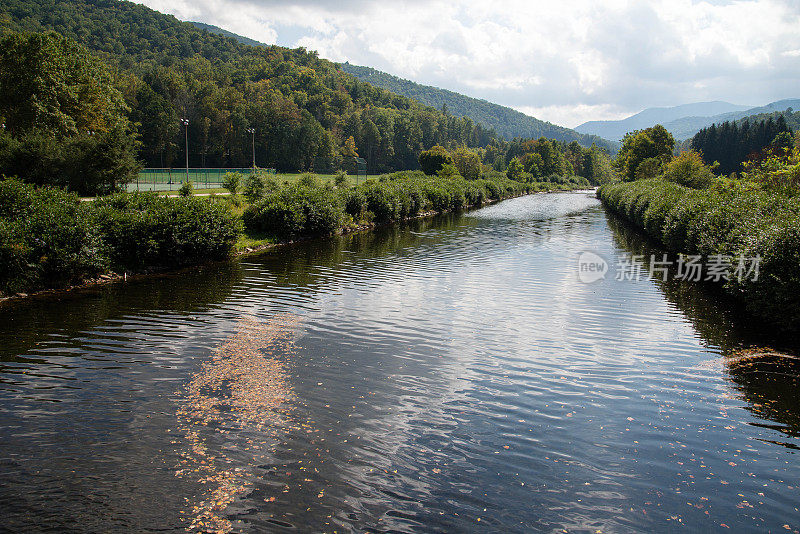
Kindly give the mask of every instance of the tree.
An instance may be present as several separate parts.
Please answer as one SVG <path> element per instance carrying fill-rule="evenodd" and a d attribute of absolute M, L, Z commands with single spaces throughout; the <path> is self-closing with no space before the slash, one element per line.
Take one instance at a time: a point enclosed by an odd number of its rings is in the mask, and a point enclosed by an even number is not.
<path fill-rule="evenodd" d="M 355 143 L 354 137 L 350 135 L 347 139 L 342 150 L 342 155 L 346 157 L 358 157 L 358 155 Z"/>
<path fill-rule="evenodd" d="M 706 163 L 718 162 L 717 173 L 726 174 L 742 170 L 742 163 L 749 160 L 758 160 L 767 157 L 768 148 L 786 149 L 791 147 L 792 131 L 782 114 L 774 121 L 772 114 L 766 119 L 757 120 L 762 115 L 733 122 L 729 121 L 700 130 L 691 140 L 691 148 L 701 154 Z"/>
<path fill-rule="evenodd" d="M 660 159 L 655 157 L 650 157 L 641 161 L 637 167 L 635 173 L 635 179 L 638 180 L 654 178 L 661 174 L 663 165 Z"/>
<path fill-rule="evenodd" d="M 714 174 L 709 166 L 705 165 L 701 156 L 698 152 L 691 150 L 682 153 L 666 165 L 665 174 L 665 178 L 685 186 L 695 188 L 706 188 L 711 184 L 714 178 Z"/>
<path fill-rule="evenodd" d="M 135 140 L 119 126 L 111 131 L 94 135 L 83 134 L 57 139 L 48 133 L 33 131 L 18 137 L 7 135 L 0 136 L 0 174 L 19 177 L 33 184 L 60 186 L 83 195 L 94 195 L 111 193 L 136 176 L 140 167 L 135 158 Z"/>
<path fill-rule="evenodd" d="M 775 148 L 786 150 L 791 148 L 793 144 L 793 138 L 792 134 L 788 131 L 784 131 L 776 135 L 771 144 Z"/>
<path fill-rule="evenodd" d="M 108 68 L 73 41 L 51 32 L 42 34 L 13 34 L 0 38 L 0 115 L 5 118 L 7 131 L 0 142 L 0 174 L 15 176 L 32 183 L 58 185 L 83 194 L 109 193 L 135 176 L 139 168 L 136 156 L 138 147 L 136 138 L 126 114 L 128 110 L 121 93 L 112 83 Z"/>
<path fill-rule="evenodd" d="M 470 150 L 465 147 L 460 147 L 452 152 L 451 156 L 454 164 L 459 174 L 465 178 L 472 180 L 480 179 L 482 172 L 482 165 L 480 156 L 475 152 Z"/>
<path fill-rule="evenodd" d="M 653 158 L 659 161 L 662 165 L 668 163 L 672 158 L 675 142 L 673 136 L 660 124 L 644 130 L 639 130 L 626 134 L 621 147 L 614 162 L 614 167 L 624 180 L 631 181 L 636 179 L 636 173 L 640 165 L 648 158 Z M 649 163 L 648 168 L 652 167 L 653 163 Z"/>
<path fill-rule="evenodd" d="M 545 175 L 544 174 L 543 170 L 545 166 L 544 160 L 538 152 L 532 152 L 524 155 L 520 160 L 526 172 L 530 173 L 534 177 L 539 178 Z"/>
<path fill-rule="evenodd" d="M 0 113 L 5 119 L 6 127 L 15 135 L 22 135 L 34 129 L 62 136 L 88 132 L 107 132 L 119 125 L 127 128 L 128 122 L 126 114 L 128 110 L 121 92 L 113 85 L 110 71 L 101 61 L 90 55 L 86 49 L 73 41 L 54 32 L 26 34 L 11 34 L 0 38 Z"/>
<path fill-rule="evenodd" d="M 424 173 L 428 175 L 435 175 L 442 169 L 444 165 L 453 165 L 453 159 L 447 150 L 438 144 L 430 149 L 421 153 L 418 158 L 420 166 Z"/>
<path fill-rule="evenodd" d="M 506 172 L 508 178 L 515 180 L 521 178 L 524 172 L 524 167 L 516 157 L 509 162 Z"/>

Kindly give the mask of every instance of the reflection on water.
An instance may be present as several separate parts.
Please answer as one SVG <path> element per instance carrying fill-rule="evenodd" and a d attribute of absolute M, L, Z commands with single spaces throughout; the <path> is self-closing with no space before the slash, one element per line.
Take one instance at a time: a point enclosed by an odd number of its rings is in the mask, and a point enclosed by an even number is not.
<path fill-rule="evenodd" d="M 589 285 L 578 282 L 576 260 L 587 249 L 610 261 L 647 250 L 647 244 L 606 215 L 589 193 L 567 193 L 519 198 L 483 209 L 273 250 L 265 254 L 172 277 L 4 308 L 0 326 L 0 507 L 9 530 L 44 531 L 166 530 L 434 532 L 453 531 L 673 531 L 680 527 L 718 531 L 799 530 L 797 373 L 777 357 L 740 353 L 759 339 L 717 294 L 687 283 L 601 280 Z"/>
<path fill-rule="evenodd" d="M 800 437 L 800 359 L 792 354 L 798 352 L 797 339 L 774 339 L 772 345 L 785 347 L 789 352 L 760 348 L 751 344 L 760 340 L 758 333 L 769 329 L 738 311 L 716 287 L 688 282 L 676 279 L 673 271 L 666 282 L 657 279 L 655 283 L 669 301 L 682 311 L 706 342 L 720 347 L 722 358 L 715 361 L 726 368 L 729 377 L 735 388 L 747 402 L 746 409 L 760 419 L 765 419 L 770 422 L 751 421 L 753 425 L 763 425 L 795 438 Z M 609 219 L 609 225 L 614 233 L 615 243 L 631 255 L 642 255 L 648 268 L 651 255 L 660 258 L 663 251 L 656 249 L 640 234 L 634 231 L 612 215 Z M 793 449 L 799 448 L 795 442 L 779 439 L 760 438 Z"/>

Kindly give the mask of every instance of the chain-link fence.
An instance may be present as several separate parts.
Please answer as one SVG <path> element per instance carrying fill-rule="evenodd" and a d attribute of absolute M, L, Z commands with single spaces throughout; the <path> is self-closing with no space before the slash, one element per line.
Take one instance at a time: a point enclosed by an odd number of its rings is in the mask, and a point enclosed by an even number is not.
<path fill-rule="evenodd" d="M 148 168 L 141 170 L 136 180 L 127 184 L 128 191 L 167 191 L 178 190 L 187 178 L 187 168 Z M 227 172 L 236 172 L 248 175 L 253 172 L 253 168 L 188 168 L 188 178 L 195 189 L 206 189 L 221 188 L 224 176 Z M 275 173 L 275 169 L 257 169 L 261 172 Z"/>

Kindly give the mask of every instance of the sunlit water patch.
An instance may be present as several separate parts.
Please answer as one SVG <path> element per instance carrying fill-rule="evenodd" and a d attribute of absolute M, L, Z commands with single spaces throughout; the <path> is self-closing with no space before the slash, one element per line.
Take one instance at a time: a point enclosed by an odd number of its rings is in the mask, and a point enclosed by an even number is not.
<path fill-rule="evenodd" d="M 520 197 L 502 202 L 467 214 L 468 217 L 487 219 L 519 221 L 539 221 L 561 217 L 581 212 L 590 207 L 600 204 L 596 198 L 594 190 L 588 190 L 565 194 L 551 194 L 541 193 L 536 195 Z"/>

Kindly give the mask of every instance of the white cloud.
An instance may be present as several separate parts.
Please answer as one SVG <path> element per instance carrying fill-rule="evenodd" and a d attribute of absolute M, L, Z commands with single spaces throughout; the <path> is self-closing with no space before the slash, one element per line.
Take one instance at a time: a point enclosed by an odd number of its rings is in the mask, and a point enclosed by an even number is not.
<path fill-rule="evenodd" d="M 616 118 L 656 105 L 673 105 L 706 99 L 753 103 L 800 96 L 800 31 L 800 5 L 792 0 L 697 1 L 693 0 L 619 0 L 599 2 L 592 0 L 478 2 L 404 1 L 374 3 L 361 0 L 318 2 L 302 0 L 145 0 L 145 4 L 183 19 L 210 23 L 261 41 L 318 50 L 322 57 L 375 67 L 418 82 L 435 85 L 535 113 L 552 122 L 574 126 L 576 121 Z"/>

